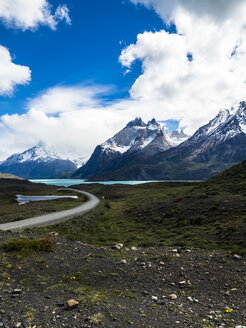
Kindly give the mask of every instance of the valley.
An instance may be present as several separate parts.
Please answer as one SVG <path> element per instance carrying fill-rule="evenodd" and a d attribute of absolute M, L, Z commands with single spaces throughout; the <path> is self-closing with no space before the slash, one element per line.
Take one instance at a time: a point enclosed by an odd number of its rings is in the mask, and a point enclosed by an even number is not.
<path fill-rule="evenodd" d="M 88 184 L 78 185 L 74 188 L 91 192 L 101 199 L 99 206 L 90 212 L 56 225 L 24 231 L 20 234 L 0 231 L 0 273 L 2 280 L 0 284 L 1 310 L 0 322 L 6 327 L 17 325 L 21 327 L 71 327 L 75 328 L 88 327 L 164 327 L 207 328 L 228 327 L 233 328 L 244 327 L 246 318 L 245 306 L 246 240 L 246 213 L 245 209 L 246 187 L 246 161 L 204 182 L 174 182 L 150 183 L 139 185 L 112 185 Z M 35 192 L 50 193 L 55 187 L 19 181 L 0 180 L 10 195 L 18 190 L 25 188 L 28 194 Z M 78 303 L 70 308 L 67 302 L 72 298 Z"/>

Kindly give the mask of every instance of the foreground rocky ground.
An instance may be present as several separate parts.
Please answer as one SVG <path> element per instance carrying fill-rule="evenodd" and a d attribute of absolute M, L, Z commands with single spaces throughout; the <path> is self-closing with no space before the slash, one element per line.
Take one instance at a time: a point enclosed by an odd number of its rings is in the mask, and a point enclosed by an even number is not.
<path fill-rule="evenodd" d="M 114 247 L 100 247 L 96 248 L 52 234 L 39 236 L 29 233 L 17 234 L 0 232 L 0 245 L 12 238 L 26 237 L 29 239 L 47 237 L 54 243 L 54 252 L 9 252 L 0 247 L 0 327 L 34 327 L 38 328 L 53 327 L 79 328 L 84 327 L 163 327 L 172 328 L 176 327 L 209 328 L 217 327 L 240 328 L 246 327 L 246 258 L 232 254 L 228 252 L 181 248 L 154 247 L 142 248 L 127 248 L 121 245 Z M 66 301 L 70 300 L 74 300 L 69 307 Z"/>

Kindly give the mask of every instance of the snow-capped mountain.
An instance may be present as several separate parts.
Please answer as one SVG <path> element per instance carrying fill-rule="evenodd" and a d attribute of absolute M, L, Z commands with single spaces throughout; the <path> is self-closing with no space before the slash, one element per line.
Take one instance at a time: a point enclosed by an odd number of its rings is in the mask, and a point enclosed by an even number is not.
<path fill-rule="evenodd" d="M 149 134 L 149 131 L 145 133 L 141 132 L 140 136 L 133 139 L 129 138 L 128 143 L 123 145 L 117 137 L 108 140 L 104 146 L 98 146 L 87 164 L 77 171 L 85 178 L 97 180 L 201 180 L 206 179 L 246 159 L 246 102 L 242 102 L 235 108 L 221 110 L 217 116 L 206 125 L 198 129 L 195 134 L 186 140 L 187 136 L 183 136 L 183 131 L 174 131 L 168 134 L 166 131 L 161 129 L 155 121 L 145 124 L 139 120 L 129 123 L 129 127 L 142 131 L 150 130 L 156 126 L 155 134 Z M 118 152 L 118 147 L 130 147 L 123 153 Z M 110 149 L 110 157 L 105 156 L 105 149 Z M 137 144 L 137 151 L 132 151 Z M 111 151 L 111 149 L 116 149 L 117 151 Z M 153 140 L 148 140 L 151 136 Z M 148 124 L 151 128 L 147 129 Z M 146 140 L 149 144 L 145 145 Z M 177 143 L 175 146 L 175 138 Z M 143 149 L 140 145 L 144 145 Z M 137 142 L 141 139 L 140 143 Z"/>
<path fill-rule="evenodd" d="M 135 120 L 131 121 L 120 131 L 101 145 L 97 146 L 91 157 L 86 164 L 73 174 L 73 177 L 87 177 L 97 172 L 107 169 L 113 165 L 118 165 L 115 163 L 123 162 L 133 159 L 137 155 L 138 157 L 145 158 L 153 155 L 161 151 L 164 151 L 180 143 L 188 138 L 182 130 L 169 133 L 166 132 L 164 128 L 153 119 L 146 124 L 142 120 L 141 118 L 136 118 Z"/>
<path fill-rule="evenodd" d="M 242 102 L 235 108 L 221 110 L 217 116 L 206 125 L 197 130 L 197 131 L 192 137 L 171 151 L 166 153 L 168 154 L 167 158 L 175 161 L 181 158 L 186 160 L 204 163 L 217 163 L 221 162 L 227 164 L 232 165 L 246 159 L 246 102 Z"/>
<path fill-rule="evenodd" d="M 111 151 L 118 152 L 122 154 L 130 150 L 143 149 L 149 145 L 158 137 L 162 137 L 159 146 L 161 149 L 165 150 L 186 140 L 188 136 L 184 134 L 183 130 L 178 131 L 174 131 L 167 133 L 164 128 L 162 128 L 160 124 L 158 124 L 154 118 L 146 124 L 142 120 L 141 118 L 136 118 L 136 119 L 128 123 L 124 129 L 123 129 L 114 136 L 101 145 L 104 151 Z"/>
<path fill-rule="evenodd" d="M 8 165 L 10 165 L 18 163 L 22 163 L 30 161 L 45 162 L 47 162 L 54 159 L 61 159 L 59 155 L 51 148 L 48 148 L 44 143 L 40 142 L 39 144 L 19 154 L 15 154 L 7 158 L 4 162 Z"/>
<path fill-rule="evenodd" d="M 77 167 L 73 162 L 69 160 L 63 159 L 50 147 L 48 147 L 42 143 L 39 143 L 38 145 L 27 150 L 22 153 L 13 155 L 8 158 L 4 161 L 0 163 L 0 172 L 5 173 L 11 173 L 26 179 L 35 178 L 56 178 L 74 171 Z"/>

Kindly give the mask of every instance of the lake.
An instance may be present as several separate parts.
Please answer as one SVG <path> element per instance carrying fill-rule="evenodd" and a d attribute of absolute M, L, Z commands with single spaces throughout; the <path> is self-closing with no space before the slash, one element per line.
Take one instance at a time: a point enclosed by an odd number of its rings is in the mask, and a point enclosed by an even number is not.
<path fill-rule="evenodd" d="M 52 185 L 59 186 L 68 187 L 74 185 L 83 184 L 94 183 L 98 183 L 106 185 L 120 184 L 129 185 L 134 185 L 147 183 L 152 182 L 162 182 L 160 181 L 110 181 L 90 182 L 85 181 L 87 180 L 77 179 L 32 179 L 28 181 L 30 181 L 36 183 L 43 183 L 48 185 Z"/>
<path fill-rule="evenodd" d="M 80 184 L 97 183 L 99 183 L 105 185 L 112 185 L 116 184 L 131 185 L 135 185 L 148 183 L 153 182 L 199 182 L 197 181 L 191 181 L 177 180 L 173 181 L 167 180 L 163 180 L 143 181 L 103 181 L 89 182 L 85 180 L 79 179 L 32 179 L 28 181 L 30 181 L 34 183 L 43 183 L 48 185 L 52 185 L 59 186 L 67 187 Z"/>
<path fill-rule="evenodd" d="M 19 204 L 25 204 L 29 202 L 42 201 L 52 200 L 56 199 L 67 198 L 78 199 L 78 196 L 58 196 L 54 195 L 46 196 L 31 196 L 17 195 L 17 200 Z"/>

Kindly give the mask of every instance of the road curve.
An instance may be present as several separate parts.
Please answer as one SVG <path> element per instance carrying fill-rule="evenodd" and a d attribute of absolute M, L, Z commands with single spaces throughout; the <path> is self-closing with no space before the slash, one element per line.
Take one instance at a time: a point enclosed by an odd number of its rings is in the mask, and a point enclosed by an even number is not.
<path fill-rule="evenodd" d="M 69 219 L 82 214 L 91 210 L 99 204 L 100 200 L 95 196 L 87 192 L 74 189 L 70 188 L 63 189 L 72 191 L 86 195 L 90 199 L 85 203 L 81 204 L 81 205 L 71 209 L 58 212 L 51 213 L 35 217 L 23 220 L 2 224 L 0 224 L 0 229 L 5 231 L 9 230 L 14 232 L 15 231 L 21 231 L 28 228 L 38 227 L 52 225 L 61 222 L 63 222 Z"/>

